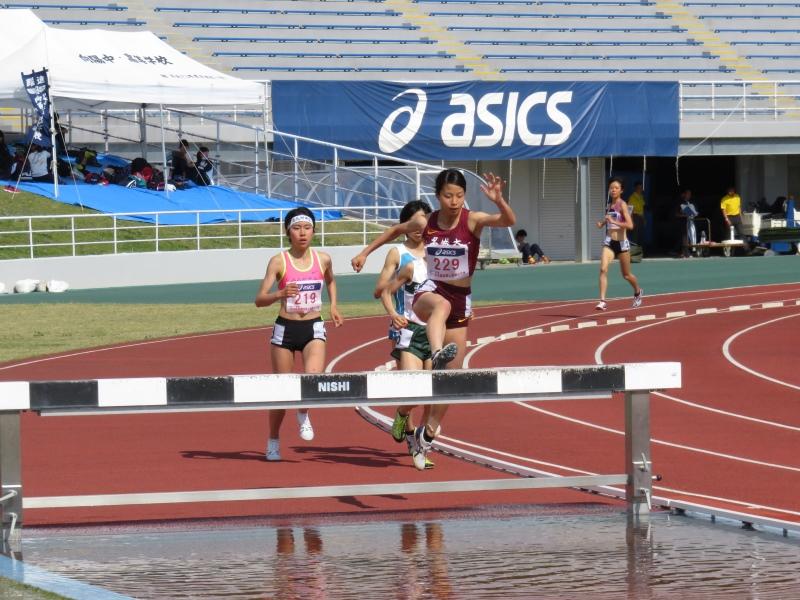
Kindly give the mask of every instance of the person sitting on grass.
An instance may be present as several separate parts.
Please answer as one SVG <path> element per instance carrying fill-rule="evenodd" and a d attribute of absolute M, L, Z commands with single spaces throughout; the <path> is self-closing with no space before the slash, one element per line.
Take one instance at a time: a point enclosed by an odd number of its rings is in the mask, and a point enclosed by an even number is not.
<path fill-rule="evenodd" d="M 516 232 L 515 237 L 518 249 L 522 254 L 522 260 L 523 264 L 537 264 L 540 260 L 546 264 L 550 262 L 550 259 L 544 253 L 540 246 L 535 243 L 526 243 L 527 234 L 527 230 L 521 229 Z"/>

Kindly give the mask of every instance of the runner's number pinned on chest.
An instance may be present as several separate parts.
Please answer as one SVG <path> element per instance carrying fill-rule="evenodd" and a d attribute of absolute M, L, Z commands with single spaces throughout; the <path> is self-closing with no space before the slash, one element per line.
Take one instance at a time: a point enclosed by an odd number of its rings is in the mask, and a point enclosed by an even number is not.
<path fill-rule="evenodd" d="M 298 286 L 299 293 L 295 296 L 287 298 L 286 309 L 288 313 L 307 313 L 320 311 L 322 306 L 322 292 L 323 280 L 302 280 L 293 282 Z"/>
<path fill-rule="evenodd" d="M 467 245 L 460 243 L 451 244 L 431 243 L 426 246 L 426 261 L 428 272 L 428 277 L 434 280 L 451 280 L 462 279 L 469 276 L 468 251 Z"/>

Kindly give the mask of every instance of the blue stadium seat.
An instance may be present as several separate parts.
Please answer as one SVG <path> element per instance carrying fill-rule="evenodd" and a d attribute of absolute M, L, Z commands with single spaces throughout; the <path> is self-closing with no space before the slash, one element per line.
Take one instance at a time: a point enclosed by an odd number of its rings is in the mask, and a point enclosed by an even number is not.
<path fill-rule="evenodd" d="M 368 23 L 360 24 L 356 23 L 348 24 L 322 24 L 316 23 L 294 24 L 270 23 L 251 23 L 243 22 L 239 23 L 223 22 L 175 22 L 172 26 L 177 27 L 212 28 L 251 29 L 316 29 L 339 30 L 419 30 L 418 26 L 410 25 L 406 24 L 402 25 L 395 25 L 385 24 L 381 25 Z"/>
<path fill-rule="evenodd" d="M 116 12 L 128 10 L 128 7 L 115 4 L 101 4 L 91 5 L 87 4 L 31 3 L 15 3 L 0 3 L 0 8 L 7 9 L 25 9 L 38 10 L 47 9 L 70 10 L 87 10 L 91 11 L 98 10 L 116 11 Z"/>
<path fill-rule="evenodd" d="M 125 20 L 101 19 L 41 19 L 47 24 L 56 26 L 63 25 L 74 25 L 98 27 L 103 26 L 130 26 L 139 27 L 147 25 L 147 22 L 132 18 Z"/>

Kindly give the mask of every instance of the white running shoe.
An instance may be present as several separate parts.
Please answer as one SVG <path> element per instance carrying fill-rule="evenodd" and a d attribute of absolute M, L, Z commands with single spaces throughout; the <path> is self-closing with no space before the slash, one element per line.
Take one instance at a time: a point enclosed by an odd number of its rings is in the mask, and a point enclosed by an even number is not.
<path fill-rule="evenodd" d="M 427 461 L 427 455 L 432 447 L 432 442 L 426 441 L 423 435 L 424 430 L 424 426 L 420 426 L 415 430 L 414 434 L 412 454 L 412 458 L 415 468 L 422 471 L 425 470 Z"/>
<path fill-rule="evenodd" d="M 643 289 L 640 288 L 638 292 L 639 293 L 634 294 L 632 306 L 634 307 L 632 308 L 637 308 L 641 306 L 642 302 L 643 293 Z"/>
<path fill-rule="evenodd" d="M 300 437 L 306 441 L 310 441 L 314 439 L 314 431 L 307 411 L 302 412 L 298 411 L 297 414 L 297 421 L 298 419 Z"/>
<path fill-rule="evenodd" d="M 602 300 L 596 305 L 595 309 L 599 311 L 603 311 L 607 310 L 607 303 L 603 300 Z"/>
<path fill-rule="evenodd" d="M 266 461 L 280 461 L 281 459 L 279 448 L 279 440 L 270 438 L 268 442 L 266 453 Z"/>

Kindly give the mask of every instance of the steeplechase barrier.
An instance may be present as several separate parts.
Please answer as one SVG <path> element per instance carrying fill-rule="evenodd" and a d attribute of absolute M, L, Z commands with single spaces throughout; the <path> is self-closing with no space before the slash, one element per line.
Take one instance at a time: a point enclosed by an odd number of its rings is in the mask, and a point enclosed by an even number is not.
<path fill-rule="evenodd" d="M 0 509 L 6 540 L 22 522 L 23 510 L 54 508 L 186 502 L 205 502 L 302 498 L 558 487 L 596 488 L 624 484 L 629 511 L 637 515 L 649 513 L 653 478 L 650 449 L 650 391 L 681 388 L 681 365 L 675 361 L 594 366 L 544 367 L 540 366 L 442 371 L 396 371 L 353 373 L 240 375 L 213 377 L 165 378 L 128 378 L 67 381 L 0 381 Z M 21 467 L 20 416 L 22 411 L 34 411 L 44 415 L 121 415 L 146 412 L 180 411 L 184 412 L 373 406 L 407 404 L 445 404 L 609 398 L 613 392 L 623 392 L 625 405 L 625 474 L 565 477 L 519 477 L 502 479 L 230 490 L 37 497 L 24 497 Z"/>

